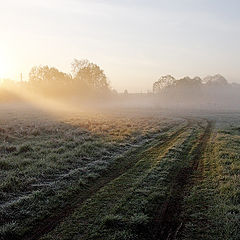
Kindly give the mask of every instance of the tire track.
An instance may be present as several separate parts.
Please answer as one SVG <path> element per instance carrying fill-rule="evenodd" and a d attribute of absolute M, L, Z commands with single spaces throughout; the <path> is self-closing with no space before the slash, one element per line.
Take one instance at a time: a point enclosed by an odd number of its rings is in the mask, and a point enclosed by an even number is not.
<path fill-rule="evenodd" d="M 127 157 L 125 161 L 121 161 L 114 164 L 107 170 L 107 174 L 98 179 L 97 182 L 90 184 L 89 188 L 85 189 L 85 191 L 80 193 L 75 197 L 71 201 L 68 205 L 63 208 L 58 209 L 57 211 L 50 216 L 42 220 L 43 221 L 37 225 L 31 232 L 26 233 L 23 237 L 19 238 L 25 240 L 37 240 L 48 233 L 55 229 L 56 225 L 57 226 L 73 213 L 75 209 L 79 208 L 83 203 L 85 201 L 90 198 L 104 186 L 122 175 L 127 171 L 134 167 L 141 159 L 141 154 L 153 154 L 158 152 L 159 147 L 164 149 L 169 146 L 173 140 L 183 133 L 187 129 L 193 125 L 194 121 L 186 118 L 187 124 L 168 137 L 168 139 L 163 142 L 158 143 L 142 151 L 142 148 L 135 153 L 131 153 L 131 155 Z M 172 128 L 170 127 L 166 131 L 170 130 Z"/>
<path fill-rule="evenodd" d="M 179 233 L 184 226 L 184 222 L 180 221 L 180 217 L 182 208 L 182 204 L 184 196 L 184 190 L 187 185 L 192 185 L 191 178 L 196 171 L 198 170 L 198 166 L 200 162 L 211 136 L 213 126 L 212 122 L 207 121 L 207 126 L 204 132 L 198 141 L 197 145 L 196 145 L 191 153 L 194 157 L 192 162 L 191 162 L 190 166 L 184 167 L 179 171 L 172 186 L 171 191 L 170 197 L 164 203 L 161 208 L 157 210 L 157 213 L 153 221 L 153 240 L 176 240 Z"/>

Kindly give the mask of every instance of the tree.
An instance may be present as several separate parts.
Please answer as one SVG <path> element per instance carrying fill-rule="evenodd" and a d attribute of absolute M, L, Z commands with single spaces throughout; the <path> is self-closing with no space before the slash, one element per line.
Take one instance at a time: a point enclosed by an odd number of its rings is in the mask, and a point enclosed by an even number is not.
<path fill-rule="evenodd" d="M 189 77 L 187 76 L 183 78 L 176 81 L 175 86 L 176 89 L 190 89 L 197 88 L 201 87 L 202 83 L 202 82 L 201 78 L 197 77 L 196 77 L 192 79 Z"/>
<path fill-rule="evenodd" d="M 175 85 L 176 81 L 176 79 L 170 75 L 168 75 L 160 77 L 158 81 L 153 84 L 153 92 L 155 93 L 159 93 L 166 88 L 170 87 L 171 86 Z"/>
<path fill-rule="evenodd" d="M 49 96 L 54 96 L 59 97 L 63 96 L 70 97 L 76 97 L 80 98 L 91 97 L 101 95 L 103 98 L 103 91 L 106 96 L 109 95 L 107 93 L 111 94 L 111 90 L 107 81 L 106 75 L 105 75 L 103 70 L 97 65 L 86 60 L 76 60 L 76 58 L 72 64 L 73 75 L 64 73 L 53 67 L 43 66 L 33 67 L 29 74 L 29 85 L 31 89 L 42 94 Z"/>
<path fill-rule="evenodd" d="M 57 84 L 65 85 L 69 84 L 69 83 L 71 80 L 71 75 L 61 72 L 57 69 L 52 67 L 52 68 L 47 67 L 49 66 L 40 66 L 38 67 L 36 66 L 32 68 L 29 74 L 29 81 L 31 84 L 35 84 L 48 85 L 59 85 Z"/>
<path fill-rule="evenodd" d="M 99 91 L 105 90 L 109 90 L 109 84 L 108 84 L 106 76 L 103 70 L 97 65 L 88 61 L 89 60 L 80 60 L 74 59 L 74 60 L 72 64 L 72 69 L 74 81 L 78 83 L 80 86 L 93 90 L 101 90 Z"/>
<path fill-rule="evenodd" d="M 36 67 L 36 66 L 31 69 L 31 70 L 29 74 L 29 84 L 32 89 L 33 90 L 44 95 L 51 97 L 62 97 L 67 95 L 71 95 L 71 91 L 72 79 L 71 75 L 66 73 L 62 72 L 55 68 L 50 68 L 47 66 L 42 66 Z"/>
<path fill-rule="evenodd" d="M 219 74 L 217 74 L 213 76 L 208 76 L 203 79 L 203 82 L 208 86 L 224 86 L 228 85 L 228 83 L 226 79 L 221 75 Z"/>

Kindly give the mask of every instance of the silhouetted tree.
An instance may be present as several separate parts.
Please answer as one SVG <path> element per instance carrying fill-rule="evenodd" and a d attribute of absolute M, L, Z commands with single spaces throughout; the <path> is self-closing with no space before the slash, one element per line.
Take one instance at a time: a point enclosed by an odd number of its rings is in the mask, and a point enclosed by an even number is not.
<path fill-rule="evenodd" d="M 74 59 L 73 63 L 72 64 L 72 70 L 75 83 L 76 82 L 82 87 L 87 88 L 90 90 L 98 90 L 102 91 L 105 90 L 109 90 L 109 84 L 108 84 L 106 76 L 103 70 L 97 65 L 88 61 L 89 60 L 80 60 Z"/>
<path fill-rule="evenodd" d="M 176 79 L 170 75 L 168 75 L 160 77 L 158 81 L 153 84 L 153 92 L 155 93 L 159 93 L 166 88 L 173 86 L 176 82 Z"/>
<path fill-rule="evenodd" d="M 31 70 L 29 74 L 29 82 L 30 86 L 34 91 L 51 97 L 56 96 L 54 97 L 59 97 L 70 94 L 70 89 L 72 82 L 72 78 L 70 74 L 67 74 L 62 72 L 55 68 L 50 68 L 47 66 L 42 66 L 36 67 L 36 66 L 31 69 Z"/>
<path fill-rule="evenodd" d="M 52 68 L 47 67 L 49 66 L 40 66 L 38 67 L 36 66 L 32 68 L 29 74 L 29 81 L 31 84 L 35 84 L 54 85 L 60 84 L 62 85 L 66 85 L 70 83 L 71 81 L 71 76 L 72 75 L 61 72 L 57 69 L 52 67 Z"/>
<path fill-rule="evenodd" d="M 212 76 L 208 76 L 202 80 L 198 77 L 193 78 L 187 77 L 178 80 L 174 80 L 174 78 L 169 75 L 161 77 L 158 81 L 153 84 L 153 88 L 154 92 L 158 98 L 159 102 L 163 105 L 174 106 L 179 106 L 204 107 L 211 108 L 231 106 L 233 103 L 238 101 L 239 87 L 235 84 L 229 84 L 225 78 L 219 74 Z"/>
<path fill-rule="evenodd" d="M 181 89 L 179 88 L 186 89 L 191 89 L 200 87 L 202 84 L 202 80 L 198 77 L 196 77 L 192 79 L 189 77 L 185 77 L 181 79 L 180 79 L 175 82 L 175 86 L 176 90 L 177 88 Z"/>
<path fill-rule="evenodd" d="M 220 87 L 222 86 L 226 86 L 228 83 L 226 79 L 221 75 L 219 74 L 217 74 L 213 76 L 208 76 L 203 79 L 203 81 L 207 86 L 211 86 L 215 87 L 220 86 Z"/>

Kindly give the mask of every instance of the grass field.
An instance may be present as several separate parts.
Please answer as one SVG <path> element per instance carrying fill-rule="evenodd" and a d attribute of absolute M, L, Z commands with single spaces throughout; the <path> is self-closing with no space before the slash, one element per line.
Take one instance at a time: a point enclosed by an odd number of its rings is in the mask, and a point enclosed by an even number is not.
<path fill-rule="evenodd" d="M 166 111 L 148 110 L 121 110 L 114 112 L 105 111 L 96 113 L 59 113 L 51 114 L 29 106 L 20 106 L 2 105 L 0 109 L 0 230 L 0 239 L 100 239 L 239 239 L 240 201 L 240 187 L 239 183 L 240 167 L 240 113 L 170 113 Z"/>

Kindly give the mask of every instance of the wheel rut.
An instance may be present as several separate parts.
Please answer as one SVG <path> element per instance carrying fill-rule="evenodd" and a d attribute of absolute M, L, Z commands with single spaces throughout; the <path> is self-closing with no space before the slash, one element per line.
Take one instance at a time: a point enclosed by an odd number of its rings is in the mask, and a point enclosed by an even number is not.
<path fill-rule="evenodd" d="M 190 180 L 197 171 L 198 171 L 198 167 L 211 136 L 213 126 L 212 122 L 207 121 L 207 126 L 202 134 L 199 139 L 191 154 L 193 158 L 190 165 L 182 168 L 177 174 L 171 188 L 170 192 L 170 196 L 164 203 L 156 212 L 153 222 L 153 240 L 176 240 L 184 226 L 184 222 L 180 220 L 181 213 L 182 209 L 182 205 L 185 192 L 186 186 L 191 187 L 194 183 Z"/>
<path fill-rule="evenodd" d="M 153 152 L 160 147 L 164 148 L 167 146 L 187 129 L 192 126 L 194 120 L 185 119 L 187 120 L 187 124 L 172 134 L 166 141 L 158 143 L 148 148 L 142 152 L 137 152 L 135 155 L 139 157 L 131 157 L 131 161 L 123 161 L 121 166 L 118 165 L 122 163 L 116 164 L 109 168 L 107 174 L 98 179 L 94 184 L 89 184 L 90 187 L 87 188 L 82 192 L 78 194 L 63 208 L 58 209 L 48 217 L 44 219 L 35 227 L 31 231 L 26 233 L 25 236 L 18 238 L 24 240 L 37 240 L 39 239 L 53 230 L 62 222 L 69 216 L 78 208 L 88 199 L 92 197 L 102 188 L 107 184 L 124 174 L 125 172 L 134 167 L 134 165 L 138 163 L 140 156 L 145 152 Z M 17 239 L 16 237 L 13 239 Z"/>

